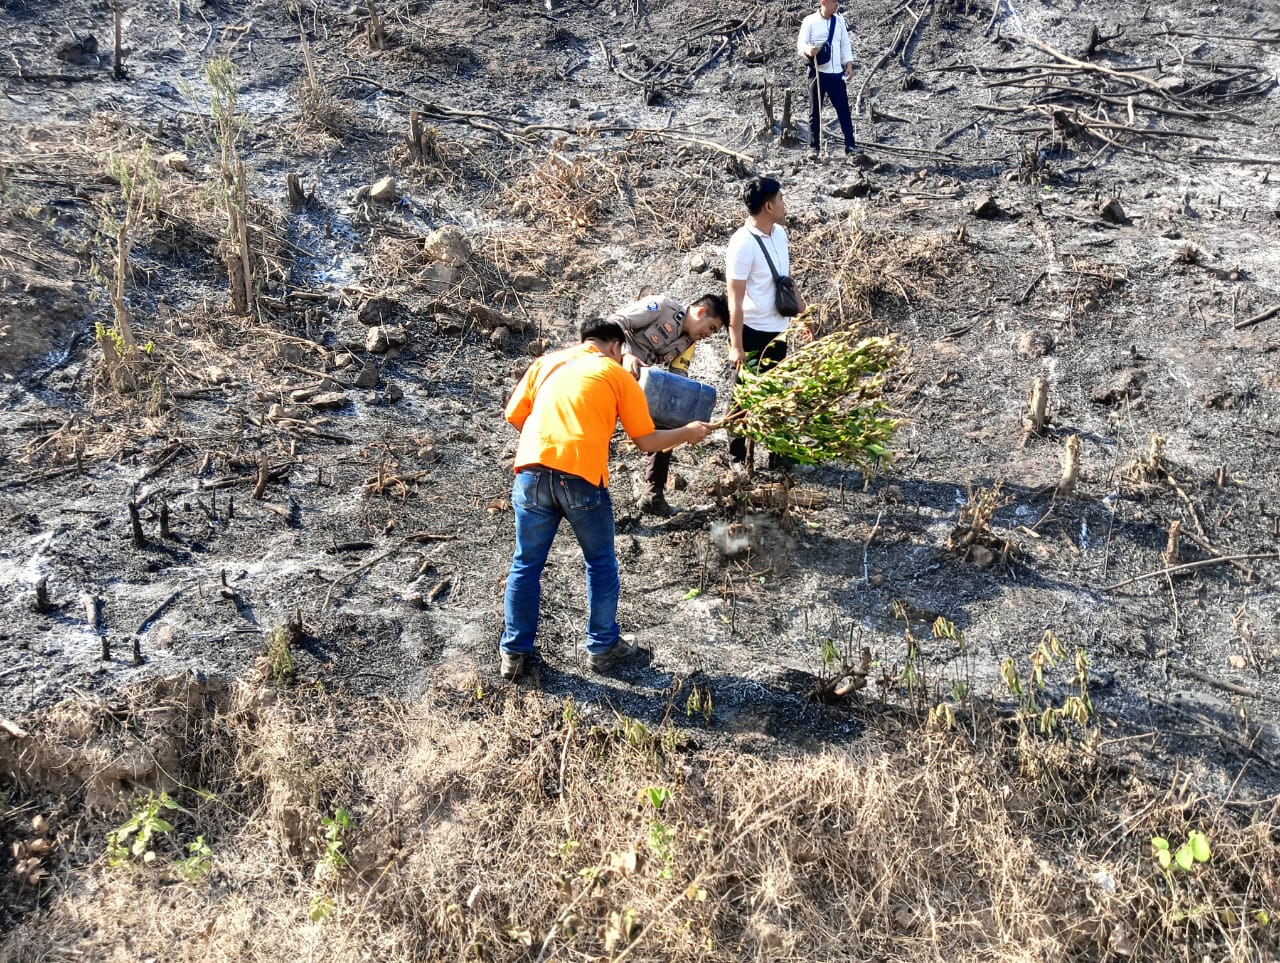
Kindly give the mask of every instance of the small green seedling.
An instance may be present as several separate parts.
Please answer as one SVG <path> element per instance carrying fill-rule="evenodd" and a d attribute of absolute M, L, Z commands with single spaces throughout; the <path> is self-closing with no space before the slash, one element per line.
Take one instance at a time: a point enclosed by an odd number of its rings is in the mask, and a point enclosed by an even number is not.
<path fill-rule="evenodd" d="M 324 829 L 323 843 L 324 847 L 322 862 L 335 870 L 347 867 L 349 863 L 344 851 L 345 835 L 354 825 L 346 808 L 339 807 L 331 818 L 327 817 L 321 819 L 321 824 Z"/>
<path fill-rule="evenodd" d="M 157 857 L 152 845 L 157 836 L 171 832 L 174 828 L 173 824 L 162 817 L 161 813 L 179 810 L 180 806 L 163 792 L 158 796 L 151 792 L 123 825 L 109 833 L 107 839 L 109 864 L 112 868 L 128 864 L 137 859 L 148 865 Z"/>
<path fill-rule="evenodd" d="M 662 879 L 671 879 L 672 873 L 674 831 L 664 822 L 655 818 L 650 821 L 648 847 L 659 860 L 658 876 Z M 641 794 L 641 798 L 647 801 L 655 812 L 660 812 L 671 797 L 669 788 L 658 786 L 646 788 Z"/>
<path fill-rule="evenodd" d="M 1187 840 L 1175 850 L 1171 850 L 1171 845 L 1168 839 L 1158 836 L 1151 839 L 1152 853 L 1162 870 L 1169 872 L 1175 865 L 1184 872 L 1191 872 L 1195 864 L 1208 862 L 1213 854 L 1206 836 L 1199 831 L 1193 830 L 1188 833 Z"/>
<path fill-rule="evenodd" d="M 188 856 L 184 859 L 178 862 L 179 871 L 186 880 L 191 881 L 199 879 L 208 874 L 212 870 L 213 853 L 210 847 L 206 844 L 203 835 L 198 835 L 195 841 L 187 844 Z"/>

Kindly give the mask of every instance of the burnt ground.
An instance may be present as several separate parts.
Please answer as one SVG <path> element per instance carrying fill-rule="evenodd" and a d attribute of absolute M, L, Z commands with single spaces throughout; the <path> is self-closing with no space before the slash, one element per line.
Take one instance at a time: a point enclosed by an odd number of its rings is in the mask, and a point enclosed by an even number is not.
<path fill-rule="evenodd" d="M 575 648 L 584 614 L 582 578 L 573 540 L 562 537 L 545 578 L 541 671 L 530 684 L 648 719 L 680 706 L 694 685 L 714 699 L 709 732 L 732 733 L 743 746 L 849 740 L 898 682 L 911 632 L 943 700 L 957 677 L 990 691 L 1006 656 L 1025 664 L 1047 629 L 1086 654 L 1104 738 L 1168 767 L 1204 770 L 1209 784 L 1241 794 L 1275 793 L 1280 711 L 1279 316 L 1254 319 L 1280 304 L 1279 15 L 1266 3 L 997 3 L 847 4 L 860 65 L 850 89 L 862 156 L 812 163 L 781 120 L 787 91 L 803 114 L 803 80 L 791 45 L 807 4 L 575 3 L 384 3 L 385 48 L 370 50 L 365 5 L 128 3 L 126 79 L 112 79 L 107 3 L 4 3 L 3 173 L 0 478 L 0 715 L 22 718 L 65 697 L 95 697 L 154 674 L 238 674 L 264 655 L 271 631 L 301 615 L 296 672 L 325 686 L 412 698 L 434 683 L 494 686 L 501 589 L 513 538 L 507 496 L 515 434 L 501 422 L 501 404 L 534 351 L 569 340 L 577 321 L 651 291 L 692 298 L 713 287 L 748 175 L 778 175 L 790 202 L 796 278 L 829 327 L 846 320 L 899 336 L 911 357 L 891 396 L 904 419 L 896 465 L 874 477 L 834 465 L 798 475 L 786 509 L 768 501 L 782 479 L 763 470 L 726 496 L 723 435 L 675 457 L 681 515 L 659 522 L 634 510 L 642 456 L 621 440 L 613 464 L 623 581 L 622 619 L 653 657 L 618 680 L 591 676 Z M 258 294 L 251 317 L 229 313 L 205 64 L 217 56 L 236 63 Z M 107 383 L 93 325 L 110 321 L 111 214 L 121 197 L 107 158 L 135 156 L 149 144 L 160 191 L 131 252 L 129 306 L 148 353 L 130 393 Z M 871 648 L 883 684 L 850 706 L 810 702 L 825 640 Z M 966 503 L 998 488 L 998 509 L 970 558 L 948 547 Z M 695 372 L 728 394 L 722 337 L 700 347 Z M 1021 426 L 1035 378 L 1047 381 L 1051 422 L 1036 436 Z M 1080 441 L 1079 485 L 1059 497 L 1060 453 L 1071 435 Z M 454 225 L 467 244 L 450 262 L 425 240 Z M 406 336 L 403 347 L 371 353 L 367 333 L 378 322 Z M 1171 523 L 1181 525 L 1180 571 L 1160 575 Z M 394 175 L 397 196 L 379 204 L 361 189 Z M 405 142 L 412 109 L 425 126 L 421 158 Z M 930 637 L 938 616 L 962 630 L 966 645 Z M 296 171 L 310 200 L 290 207 L 284 179 Z M 137 506 L 145 545 L 132 543 L 129 503 Z M 1067 666 L 1051 673 L 1050 701 L 1062 694 Z M 1164 438 L 1163 457 L 1145 464 L 1154 434 Z M 51 606 L 33 607 L 43 579 Z"/>

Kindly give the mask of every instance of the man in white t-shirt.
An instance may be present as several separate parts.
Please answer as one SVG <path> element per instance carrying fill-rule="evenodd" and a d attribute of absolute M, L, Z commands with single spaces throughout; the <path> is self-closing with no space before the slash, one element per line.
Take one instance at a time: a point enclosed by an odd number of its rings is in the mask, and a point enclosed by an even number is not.
<path fill-rule="evenodd" d="M 808 61 L 808 86 L 810 101 L 810 151 L 813 158 L 817 158 L 820 145 L 820 105 L 823 98 L 827 99 L 836 113 L 843 136 L 846 156 L 856 153 L 846 82 L 852 77 L 854 66 L 850 38 L 845 18 L 838 13 L 839 0 L 820 0 L 818 10 L 803 20 L 797 39 L 797 52 Z"/>
<path fill-rule="evenodd" d="M 760 371 L 779 363 L 786 355 L 786 341 L 777 337 L 788 330 L 790 322 L 777 311 L 774 272 L 782 276 L 790 275 L 788 238 L 784 226 L 787 212 L 779 181 L 761 176 L 749 182 L 744 195 L 748 213 L 745 223 L 732 236 L 727 247 L 725 272 L 729 310 L 729 362 L 738 370 Z M 729 446 L 730 456 L 741 463 L 747 459 L 746 438 L 734 437 Z M 798 288 L 796 293 L 802 313 L 806 305 Z"/>

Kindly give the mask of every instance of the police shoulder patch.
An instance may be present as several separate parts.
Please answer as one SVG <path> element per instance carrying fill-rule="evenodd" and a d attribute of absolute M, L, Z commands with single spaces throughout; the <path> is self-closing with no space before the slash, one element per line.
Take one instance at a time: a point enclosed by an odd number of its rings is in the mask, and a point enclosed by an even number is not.
<path fill-rule="evenodd" d="M 649 302 L 646 308 L 647 311 L 652 312 L 657 312 L 660 308 L 659 302 Z"/>

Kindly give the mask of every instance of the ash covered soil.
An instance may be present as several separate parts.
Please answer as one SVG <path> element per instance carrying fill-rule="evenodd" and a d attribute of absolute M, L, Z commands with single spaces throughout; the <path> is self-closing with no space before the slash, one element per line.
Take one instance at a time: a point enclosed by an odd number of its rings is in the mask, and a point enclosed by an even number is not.
<path fill-rule="evenodd" d="M 0 714 L 20 720 L 68 696 L 101 696 L 149 676 L 243 674 L 296 620 L 295 671 L 328 687 L 412 698 L 433 684 L 495 685 L 502 587 L 513 541 L 508 495 L 515 434 L 500 418 L 504 400 L 533 354 L 572 340 L 577 322 L 648 293 L 723 291 L 722 258 L 750 175 L 778 176 L 790 206 L 794 274 L 828 330 L 849 322 L 902 339 L 910 354 L 889 395 L 903 419 L 895 465 L 873 476 L 838 465 L 792 475 L 730 472 L 723 433 L 675 456 L 677 516 L 658 520 L 635 509 L 643 456 L 619 437 L 612 468 L 623 580 L 621 619 L 653 656 L 615 679 L 591 675 L 579 647 L 585 595 L 577 545 L 563 533 L 544 578 L 541 668 L 529 684 L 651 720 L 696 686 L 715 706 L 706 729 L 747 744 L 847 741 L 898 687 L 913 636 L 935 701 L 954 699 L 953 679 L 990 691 L 1009 656 L 1023 666 L 1048 630 L 1089 659 L 1090 693 L 1109 737 L 1169 766 L 1202 767 L 1240 793 L 1274 793 L 1280 749 L 1280 503 L 1280 266 L 1279 16 L 1269 3 L 1007 3 L 846 4 L 859 66 L 849 86 L 861 155 L 807 161 L 804 79 L 792 45 L 807 4 L 787 3 L 382 3 L 380 44 L 364 4 L 129 3 L 123 25 L 126 77 L 113 79 L 108 4 L 4 3 L 0 385 Z M 233 61 L 256 296 L 248 315 L 231 312 L 208 62 Z M 126 392 L 109 381 L 94 325 L 109 323 L 122 164 L 150 171 L 159 199 L 145 211 L 129 257 L 126 302 L 145 352 Z M 832 706 L 808 698 L 830 672 L 821 655 L 873 653 L 871 685 Z M 723 335 L 699 346 L 694 373 L 729 394 Z M 1023 418 L 1036 378 L 1047 386 L 1049 423 L 1028 433 Z M 1078 483 L 1057 493 L 1068 439 L 1078 439 Z M 964 645 L 931 632 L 940 617 L 963 632 Z M 1068 691 L 1065 665 L 1051 672 L 1050 700 Z"/>

